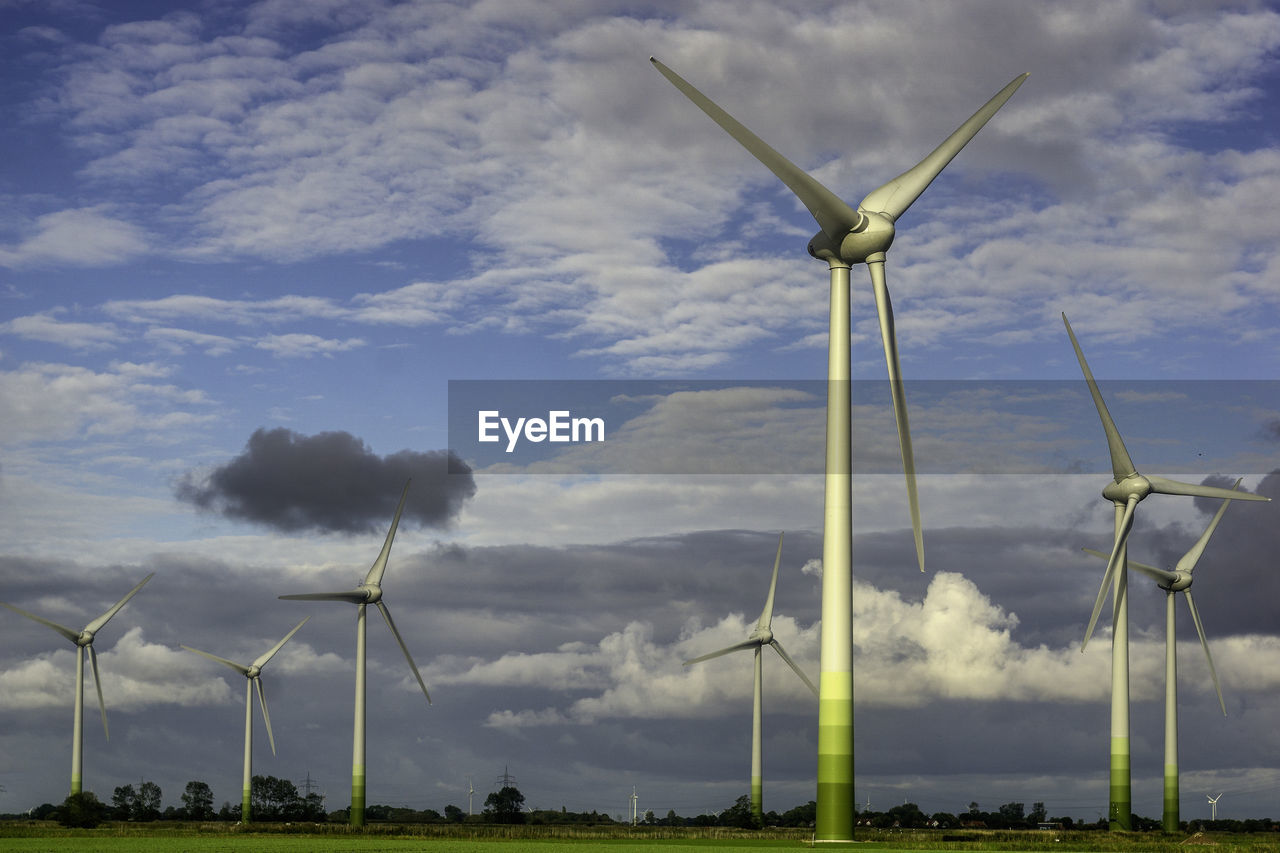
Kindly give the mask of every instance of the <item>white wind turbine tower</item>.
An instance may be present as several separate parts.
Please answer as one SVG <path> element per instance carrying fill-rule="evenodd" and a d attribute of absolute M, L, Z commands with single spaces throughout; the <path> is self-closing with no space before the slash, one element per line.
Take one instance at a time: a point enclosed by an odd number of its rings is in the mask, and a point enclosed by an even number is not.
<path fill-rule="evenodd" d="M 754 652 L 753 720 L 752 747 L 752 770 L 750 796 L 752 813 L 759 822 L 763 819 L 762 792 L 762 651 L 765 646 L 772 646 L 780 656 L 811 690 L 817 696 L 818 690 L 782 647 L 772 633 L 771 624 L 783 537 L 780 533 L 778 549 L 769 592 L 762 612 L 755 627 L 747 639 L 728 647 L 684 662 L 687 666 L 741 650 L 751 648 Z"/>
<path fill-rule="evenodd" d="M 1109 589 L 1113 592 L 1110 785 L 1109 825 L 1113 829 L 1131 830 L 1131 779 L 1130 766 L 1127 565 L 1126 543 L 1133 524 L 1136 505 L 1150 493 L 1217 498 L 1269 501 L 1268 497 L 1220 488 L 1179 482 L 1156 476 L 1139 474 L 1110 415 L 1064 312 L 1063 320 L 1102 423 L 1108 444 L 1114 479 L 1103 488 L 1102 495 L 1115 504 L 1115 538 L 1101 585 L 1082 645 L 1082 652 L 1091 636 Z"/>
<path fill-rule="evenodd" d="M 311 617 L 307 616 L 274 646 L 247 666 L 183 644 L 184 649 L 220 663 L 246 676 L 246 691 L 241 822 L 251 823 L 252 746 L 253 734 L 253 695 L 256 688 L 273 756 L 276 751 L 264 690 L 261 680 L 261 670 L 285 644 Z"/>
<path fill-rule="evenodd" d="M 80 631 L 76 631 L 3 602 L 0 605 L 48 627 L 57 632 L 76 646 L 76 683 L 73 730 L 71 781 L 71 794 L 79 794 L 82 790 L 82 760 L 84 685 L 84 657 L 86 650 L 90 659 L 104 728 L 104 733 L 109 741 L 106 713 L 97 658 L 93 645 L 95 636 L 118 611 L 154 576 L 154 572 L 149 574 L 103 614 L 89 623 Z"/>
<path fill-rule="evenodd" d="M 1227 703 L 1222 700 L 1222 686 L 1218 682 L 1218 672 L 1213 665 L 1213 655 L 1209 654 L 1209 642 L 1204 635 L 1204 627 L 1191 592 L 1192 573 L 1231 501 L 1225 500 L 1204 531 L 1171 572 L 1128 560 L 1129 568 L 1136 569 L 1152 579 L 1165 591 L 1164 648 L 1164 813 L 1161 823 L 1165 832 L 1176 832 L 1181 821 L 1178 782 L 1178 640 L 1174 626 L 1174 598 L 1179 592 L 1184 595 L 1203 648 L 1223 716 L 1227 715 Z M 1086 552 L 1106 560 L 1107 554 L 1085 547 Z M 1233 490 L 1240 488 L 1240 480 L 1236 480 Z"/>
<path fill-rule="evenodd" d="M 468 777 L 468 815 L 473 815 L 473 801 L 474 789 L 471 777 Z"/>
<path fill-rule="evenodd" d="M 405 485 L 392 523 L 380 553 L 360 585 L 350 591 L 281 595 L 280 599 L 340 601 L 357 605 L 356 672 L 353 751 L 352 796 L 350 812 L 350 824 L 355 827 L 364 826 L 365 792 L 366 618 L 366 605 L 373 604 L 379 609 L 403 653 L 429 705 L 431 701 L 421 676 L 400 634 L 382 597 L 381 583 L 411 481 L 407 481 Z"/>
<path fill-rule="evenodd" d="M 820 676 L 816 841 L 852 840 L 855 809 L 853 767 L 852 627 L 852 454 L 850 375 L 850 265 L 865 262 L 872 281 L 886 359 L 918 561 L 923 572 L 923 544 L 912 449 L 891 304 L 884 271 L 886 253 L 895 235 L 895 224 L 933 180 L 1012 95 L 1028 75 L 1016 77 L 915 166 L 867 195 L 856 210 L 768 145 L 662 63 L 651 57 L 651 62 L 674 85 L 780 179 L 804 204 L 822 229 L 808 244 L 809 254 L 828 263 L 830 274 L 829 342 Z"/>

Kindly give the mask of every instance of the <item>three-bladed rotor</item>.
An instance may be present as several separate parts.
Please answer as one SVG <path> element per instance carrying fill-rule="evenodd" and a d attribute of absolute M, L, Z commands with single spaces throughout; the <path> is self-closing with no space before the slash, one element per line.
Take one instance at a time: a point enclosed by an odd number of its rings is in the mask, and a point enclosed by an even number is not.
<path fill-rule="evenodd" d="M 760 616 L 756 624 L 748 638 L 725 648 L 685 661 L 683 665 L 687 666 L 744 649 L 760 649 L 765 646 L 772 646 L 777 653 L 811 690 L 816 696 L 818 691 L 811 681 L 786 652 L 771 630 L 771 625 L 782 546 L 783 534 L 780 534 L 777 554 L 768 595 Z"/>
<path fill-rule="evenodd" d="M 807 249 L 813 257 L 826 261 L 832 268 L 867 262 L 873 286 L 891 388 L 891 393 L 907 488 L 908 499 L 919 566 L 924 571 L 924 551 L 914 461 L 891 303 L 884 272 L 885 254 L 895 237 L 895 223 L 954 157 L 1015 92 L 1029 74 L 1016 77 L 915 166 L 868 194 L 855 210 L 811 176 L 783 156 L 665 65 L 651 56 L 650 61 L 676 87 L 780 179 L 807 208 L 821 229 L 811 240 Z"/>
<path fill-rule="evenodd" d="M 378 608 L 402 651 L 429 705 L 431 700 L 425 684 L 415 663 L 394 622 L 387 606 L 382 599 L 381 581 L 384 575 L 394 539 L 406 500 L 411 480 L 408 480 L 404 487 L 391 525 L 381 550 L 362 582 L 351 590 L 332 592 L 280 595 L 279 599 L 342 601 L 359 605 L 373 604 Z"/>
<path fill-rule="evenodd" d="M 257 693 L 272 752 L 276 754 L 276 749 L 263 685 L 261 679 L 262 669 L 288 641 L 311 617 L 309 615 L 299 622 L 296 626 L 268 651 L 257 658 L 250 664 L 244 665 L 186 645 L 180 646 L 184 649 L 222 664 L 244 675 L 253 685 Z"/>
<path fill-rule="evenodd" d="M 1257 501 L 1270 501 L 1269 497 L 1227 489 L 1180 482 L 1153 475 L 1144 476 L 1139 474 L 1101 395 L 1100 391 L 1064 312 L 1062 318 L 1104 429 L 1108 445 L 1113 472 L 1113 481 L 1105 486 L 1102 493 L 1105 497 L 1124 509 L 1115 534 L 1114 543 L 1081 648 L 1083 652 L 1092 634 L 1132 528 L 1137 504 L 1151 493 L 1216 498 L 1227 500 L 1238 499 Z"/>
<path fill-rule="evenodd" d="M 109 739 L 106 713 L 96 652 L 93 646 L 93 642 L 96 635 L 154 575 L 152 571 L 123 597 L 104 613 L 90 622 L 79 631 L 66 627 L 4 602 L 0 602 L 1 606 L 22 615 L 55 631 L 77 646 L 77 654 L 82 654 L 82 649 L 87 649 L 90 660 L 105 733 Z"/>

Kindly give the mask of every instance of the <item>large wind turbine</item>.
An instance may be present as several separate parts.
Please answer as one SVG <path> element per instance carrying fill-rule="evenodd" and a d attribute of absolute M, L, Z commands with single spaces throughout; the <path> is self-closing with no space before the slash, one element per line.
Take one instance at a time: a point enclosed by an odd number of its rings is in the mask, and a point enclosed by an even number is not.
<path fill-rule="evenodd" d="M 952 159 L 1014 93 L 1028 75 L 1023 74 L 1014 79 L 915 166 L 867 195 L 856 210 L 752 133 L 673 71 L 651 57 L 651 62 L 674 85 L 780 179 L 804 204 L 822 229 L 809 241 L 808 252 L 828 264 L 830 273 L 830 304 L 821 641 L 816 841 L 852 840 L 854 813 L 852 661 L 852 516 L 850 360 L 850 268 L 855 263 L 867 263 L 873 287 L 888 370 L 918 562 L 923 572 L 923 544 L 912 449 L 891 304 L 884 271 L 886 252 L 895 236 L 895 223 Z"/>
<path fill-rule="evenodd" d="M 1190 591 L 1195 567 L 1213 533 L 1231 501 L 1225 499 L 1201 536 L 1177 563 L 1172 572 L 1129 560 L 1127 564 L 1154 579 L 1161 589 L 1166 590 L 1166 671 L 1165 716 L 1164 801 L 1162 825 L 1166 832 L 1178 832 L 1180 823 L 1180 801 L 1178 755 L 1177 667 L 1175 618 L 1175 596 L 1180 591 L 1184 595 L 1205 654 L 1222 712 L 1226 715 L 1225 704 L 1200 617 Z M 1089 553 L 1106 560 L 1108 555 L 1092 549 L 1083 549 Z M 1232 490 L 1238 489 L 1241 479 L 1237 480 Z"/>
<path fill-rule="evenodd" d="M 82 792 L 82 760 L 84 683 L 84 655 L 86 649 L 90 659 L 104 728 L 104 733 L 109 741 L 106 713 L 96 652 L 92 646 L 95 636 L 118 611 L 154 576 L 154 572 L 149 574 L 108 610 L 78 632 L 1 601 L 0 605 L 48 627 L 60 634 L 76 646 L 76 689 L 73 722 L 73 733 L 71 783 L 70 794 L 77 794 Z"/>
<path fill-rule="evenodd" d="M 1131 830 L 1131 783 L 1130 762 L 1127 571 L 1126 546 L 1137 504 L 1150 493 L 1230 499 L 1269 501 L 1268 497 L 1221 488 L 1179 482 L 1156 476 L 1139 474 L 1110 415 L 1064 312 L 1063 320 L 1103 426 L 1109 448 L 1114 480 L 1103 488 L 1102 495 L 1115 505 L 1115 531 L 1114 544 L 1082 645 L 1082 652 L 1090 638 L 1109 589 L 1113 592 L 1110 796 L 1109 824 L 1112 829 Z"/>
<path fill-rule="evenodd" d="M 364 825 L 365 789 L 366 605 L 373 604 L 377 606 L 401 649 L 429 704 L 431 700 L 421 676 L 382 598 L 381 582 L 409 488 L 410 480 L 405 485 L 392 523 L 380 553 L 360 585 L 349 591 L 282 595 L 280 599 L 342 601 L 357 605 L 356 662 L 356 677 L 353 746 L 352 801 L 350 811 L 350 824 L 356 828 Z"/>
<path fill-rule="evenodd" d="M 769 592 L 763 609 L 755 627 L 747 639 L 728 647 L 684 662 L 686 666 L 745 649 L 754 649 L 754 667 L 752 765 L 750 796 L 752 814 L 759 821 L 763 821 L 762 789 L 762 648 L 771 645 L 779 655 L 817 696 L 818 690 L 782 647 L 771 630 L 771 624 L 783 537 L 780 533 L 778 549 Z"/>
<path fill-rule="evenodd" d="M 273 756 L 276 752 L 264 691 L 261 680 L 261 669 L 311 617 L 301 620 L 289 633 L 267 652 L 261 655 L 249 665 L 243 665 L 198 649 L 183 644 L 182 648 L 230 667 L 246 677 L 246 696 L 241 821 L 246 824 L 251 822 L 252 746 L 253 726 L 252 702 L 255 686 L 257 692 Z"/>

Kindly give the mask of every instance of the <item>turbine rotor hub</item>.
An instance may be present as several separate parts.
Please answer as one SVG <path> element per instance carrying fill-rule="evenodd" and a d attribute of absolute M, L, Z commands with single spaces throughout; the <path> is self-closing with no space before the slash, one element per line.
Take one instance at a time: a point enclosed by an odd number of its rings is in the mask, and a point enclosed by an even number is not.
<path fill-rule="evenodd" d="M 1121 481 L 1109 483 L 1102 491 L 1103 497 L 1118 503 L 1125 503 L 1131 498 L 1136 498 L 1139 502 L 1152 492 L 1151 482 L 1146 478 L 1138 474 L 1134 474 Z"/>
<path fill-rule="evenodd" d="M 90 646 L 95 638 L 95 633 L 84 629 L 77 638 L 76 642 L 77 646 L 82 647 Z"/>
<path fill-rule="evenodd" d="M 1184 570 L 1176 570 L 1174 573 L 1177 577 L 1166 585 L 1162 584 L 1161 588 L 1171 592 L 1180 592 L 1189 588 L 1192 584 L 1193 578 L 1191 573 Z"/>
<path fill-rule="evenodd" d="M 246 677 L 252 680 L 259 677 L 261 670 L 259 666 L 250 666 L 245 673 Z"/>
<path fill-rule="evenodd" d="M 892 219 L 881 213 L 875 213 L 859 210 L 859 224 L 843 236 L 838 244 L 825 233 L 821 231 L 812 238 L 808 245 L 808 251 L 813 257 L 830 262 L 834 261 L 846 264 L 864 263 L 869 256 L 888 250 L 894 238 L 895 228 Z"/>
<path fill-rule="evenodd" d="M 365 603 L 369 604 L 373 604 L 379 601 L 382 596 L 382 592 L 380 586 L 375 584 L 362 584 L 356 588 L 365 594 Z"/>

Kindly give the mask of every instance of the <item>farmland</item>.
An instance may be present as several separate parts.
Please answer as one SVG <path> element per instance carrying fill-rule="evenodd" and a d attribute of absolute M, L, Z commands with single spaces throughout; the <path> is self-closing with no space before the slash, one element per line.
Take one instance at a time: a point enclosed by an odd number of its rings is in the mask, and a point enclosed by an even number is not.
<path fill-rule="evenodd" d="M 723 828 L 537 827 L 456 827 L 429 825 L 371 825 L 361 830 L 332 825 L 264 825 L 250 829 L 214 823 L 148 824 L 107 823 L 94 830 L 65 829 L 50 821 L 0 823 L 0 852 L 151 853 L 231 853 L 236 850 L 275 853 L 352 850 L 368 853 L 430 849 L 432 853 L 701 853 L 712 849 L 726 853 L 752 853 L 812 847 L 808 831 L 780 830 L 759 832 Z M 1157 853 L 1203 849 L 1208 853 L 1257 853 L 1274 848 L 1274 835 L 1213 833 L 1188 836 L 1179 834 L 1034 831 L 970 831 L 962 832 L 869 830 L 852 845 L 818 845 L 863 851 L 896 850 L 941 851 L 1139 851 Z"/>

